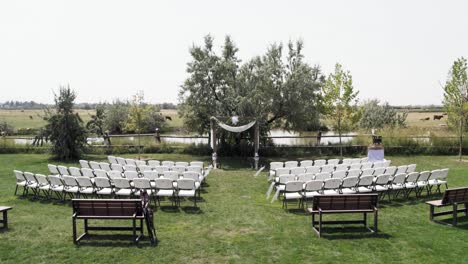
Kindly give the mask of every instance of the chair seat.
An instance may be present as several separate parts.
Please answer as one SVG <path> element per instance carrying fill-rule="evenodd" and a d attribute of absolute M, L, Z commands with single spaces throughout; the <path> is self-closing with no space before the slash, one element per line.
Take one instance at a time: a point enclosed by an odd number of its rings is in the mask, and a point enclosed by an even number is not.
<path fill-rule="evenodd" d="M 21 186 L 23 187 L 27 185 L 27 182 L 25 181 L 20 181 L 22 182 L 17 182 L 16 185 Z"/>
<path fill-rule="evenodd" d="M 181 197 L 192 197 L 196 196 L 196 191 L 194 190 L 179 190 L 178 192 L 178 196 Z"/>
<path fill-rule="evenodd" d="M 445 180 L 440 180 L 440 179 L 436 181 L 440 184 L 445 184 L 448 182 Z"/>
<path fill-rule="evenodd" d="M 334 190 L 325 190 L 324 189 L 323 194 L 328 195 L 335 195 L 340 194 L 338 191 Z"/>
<path fill-rule="evenodd" d="M 424 187 L 429 185 L 429 183 L 427 182 L 417 182 L 417 186 L 420 187 Z"/>
<path fill-rule="evenodd" d="M 39 184 L 34 182 L 30 182 L 32 183 L 28 183 L 27 186 L 27 187 L 32 188 L 38 188 L 39 186 Z"/>
<path fill-rule="evenodd" d="M 395 190 L 399 190 L 404 189 L 404 186 L 402 185 L 396 184 L 392 184 L 391 189 Z"/>
<path fill-rule="evenodd" d="M 87 188 L 82 188 L 80 189 L 80 193 L 85 194 L 93 194 L 94 192 L 94 188 L 90 187 L 85 187 Z"/>
<path fill-rule="evenodd" d="M 65 192 L 76 193 L 80 192 L 79 191 L 79 187 L 75 186 L 71 187 L 69 187 L 65 188 Z"/>
<path fill-rule="evenodd" d="M 169 190 L 170 189 L 166 190 L 160 190 L 156 191 L 156 194 L 154 195 L 159 196 L 173 196 L 174 194 L 174 190 Z"/>
<path fill-rule="evenodd" d="M 145 189 L 146 193 L 149 195 L 151 195 L 153 192 L 153 190 L 149 189 Z M 139 196 L 140 195 L 140 191 L 142 190 L 136 190 L 135 192 L 134 190 L 134 195 Z"/>
<path fill-rule="evenodd" d="M 355 194 L 356 192 L 354 189 L 350 188 L 343 188 L 341 191 L 342 194 Z"/>
<path fill-rule="evenodd" d="M 129 196 L 133 194 L 133 190 L 129 189 L 120 189 L 117 191 L 115 191 L 115 195 L 122 196 Z"/>
<path fill-rule="evenodd" d="M 389 188 L 384 186 L 378 185 L 376 187 L 375 185 L 375 190 L 379 192 L 380 191 L 388 191 Z"/>
<path fill-rule="evenodd" d="M 316 191 L 311 191 L 309 192 L 304 192 L 303 195 L 304 197 L 309 198 L 320 195 L 322 194 Z"/>
<path fill-rule="evenodd" d="M 52 186 L 49 188 L 53 191 L 58 192 L 63 192 L 64 188 L 63 186 Z"/>
<path fill-rule="evenodd" d="M 407 188 L 416 188 L 417 186 L 417 184 L 415 183 L 406 183 L 405 186 Z"/>
<path fill-rule="evenodd" d="M 95 194 L 102 195 L 109 195 L 113 193 L 113 192 L 112 188 L 104 188 L 95 192 L 97 193 Z"/>
<path fill-rule="evenodd" d="M 358 193 L 365 193 L 372 192 L 372 189 L 366 188 L 368 187 L 360 186 L 362 187 L 358 187 L 357 190 Z"/>
<path fill-rule="evenodd" d="M 284 193 L 284 199 L 288 200 L 291 199 L 301 199 L 302 197 L 302 195 L 298 192 L 294 192 L 292 193 Z"/>
<path fill-rule="evenodd" d="M 285 185 L 277 185 L 276 188 L 276 190 L 283 191 L 285 190 Z"/>
<path fill-rule="evenodd" d="M 43 185 L 39 186 L 39 189 L 42 190 L 49 190 L 50 189 L 50 185 L 46 184 L 48 185 Z"/>

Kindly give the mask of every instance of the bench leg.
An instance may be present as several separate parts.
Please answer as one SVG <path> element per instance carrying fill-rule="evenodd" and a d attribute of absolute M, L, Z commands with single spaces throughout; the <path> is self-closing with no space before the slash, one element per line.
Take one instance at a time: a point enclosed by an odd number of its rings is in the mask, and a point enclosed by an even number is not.
<path fill-rule="evenodd" d="M 433 221 L 434 219 L 434 206 L 432 205 L 430 205 L 430 221 Z"/>
<path fill-rule="evenodd" d="M 374 215 L 374 232 L 378 233 L 376 232 L 378 232 L 378 212 L 379 211 L 375 210 Z"/>
<path fill-rule="evenodd" d="M 72 220 L 72 224 L 73 236 L 73 243 L 75 244 L 77 243 L 76 236 L 76 220 L 73 216 Z"/>
<path fill-rule="evenodd" d="M 3 228 L 6 229 L 8 228 L 8 220 L 7 211 L 3 211 Z"/>
<path fill-rule="evenodd" d="M 319 233 L 318 231 L 319 238 L 321 238 L 322 228 L 322 214 L 323 213 L 319 212 L 319 231 L 318 229 Z"/>
<path fill-rule="evenodd" d="M 367 228 L 367 213 L 363 213 L 363 222 L 365 227 Z"/>
<path fill-rule="evenodd" d="M 458 212 L 457 207 L 458 209 L 458 205 L 459 204 L 455 203 L 453 205 L 453 226 L 456 226 L 457 224 L 457 220 Z"/>

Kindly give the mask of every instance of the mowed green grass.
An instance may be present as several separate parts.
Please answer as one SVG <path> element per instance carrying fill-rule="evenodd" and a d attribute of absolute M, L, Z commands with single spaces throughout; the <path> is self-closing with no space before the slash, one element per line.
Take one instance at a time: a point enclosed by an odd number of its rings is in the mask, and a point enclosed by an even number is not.
<path fill-rule="evenodd" d="M 10 229 L 0 232 L 0 263 L 7 263 L 300 263 L 468 263 L 468 217 L 463 217 L 457 228 L 431 223 L 428 218 L 429 207 L 423 202 L 440 196 L 418 199 L 413 198 L 381 203 L 379 211 L 379 232 L 376 236 L 362 230 L 333 228 L 332 233 L 324 238 L 319 239 L 311 229 L 309 216 L 297 210 L 287 211 L 281 208 L 281 202 L 271 203 L 264 198 L 268 186 L 265 172 L 255 178 L 248 161 L 234 158 L 221 158 L 223 168 L 212 172 L 207 180 L 209 185 L 202 194 L 203 201 L 199 203 L 200 212 L 196 213 L 186 208 L 174 211 L 167 208 L 155 212 L 155 222 L 160 242 L 158 246 L 152 248 L 146 239 L 138 246 L 133 245 L 128 237 L 115 237 L 111 240 L 94 239 L 75 246 L 72 242 L 71 218 L 72 210 L 69 204 L 17 197 L 13 196 L 15 181 L 12 170 L 16 169 L 47 174 L 46 164 L 50 162 L 45 155 L 0 155 L 0 205 L 10 205 L 16 207 L 9 213 Z M 418 163 L 418 170 L 426 170 L 449 167 L 449 187 L 468 186 L 468 163 L 459 163 L 454 156 L 431 156 L 399 157 L 389 157 L 395 165 Z M 197 159 L 208 161 L 209 157 L 198 157 L 182 155 L 150 155 L 146 158 L 190 161 Z M 93 156 L 88 159 L 104 159 L 104 156 Z M 351 216 L 336 216 L 341 219 Z M 191 202 L 186 202 L 182 204 L 189 206 Z M 296 208 L 291 203 L 289 208 Z"/>
<path fill-rule="evenodd" d="M 23 110 L 12 110 L 2 109 L 0 112 L 0 122 L 5 122 L 12 126 L 16 129 L 23 129 L 32 128 L 30 129 L 40 128 L 46 125 L 46 121 L 43 119 L 44 115 L 44 110 L 35 109 L 33 110 L 29 109 Z M 89 121 L 91 117 L 95 112 L 95 110 L 87 110 L 79 109 L 75 111 L 80 115 L 80 116 L 85 123 Z"/>

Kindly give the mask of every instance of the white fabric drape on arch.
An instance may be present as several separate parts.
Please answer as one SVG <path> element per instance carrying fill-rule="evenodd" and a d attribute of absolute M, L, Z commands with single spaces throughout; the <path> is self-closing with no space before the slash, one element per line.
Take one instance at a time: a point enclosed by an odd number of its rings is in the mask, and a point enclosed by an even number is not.
<path fill-rule="evenodd" d="M 249 122 L 248 124 L 241 126 L 236 126 L 238 127 L 228 125 L 224 123 L 218 119 L 214 117 L 212 117 L 213 121 L 214 119 L 218 125 L 224 129 L 230 132 L 238 133 L 243 132 L 249 129 L 253 126 L 255 125 L 256 121 Z M 213 139 L 214 141 L 214 128 L 211 128 L 211 132 L 210 130 L 211 136 L 211 140 L 210 145 L 213 149 L 214 144 Z"/>

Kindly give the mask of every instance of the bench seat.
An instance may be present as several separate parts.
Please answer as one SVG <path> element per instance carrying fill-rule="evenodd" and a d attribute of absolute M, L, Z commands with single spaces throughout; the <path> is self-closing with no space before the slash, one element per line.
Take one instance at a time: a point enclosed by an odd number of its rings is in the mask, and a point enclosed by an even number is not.
<path fill-rule="evenodd" d="M 446 189 L 442 199 L 440 200 L 427 201 L 426 204 L 430 205 L 430 216 L 429 214 L 430 221 L 446 224 L 446 223 L 433 219 L 438 216 L 447 215 L 452 215 L 452 225 L 456 226 L 458 222 L 458 213 L 465 213 L 465 215 L 468 215 L 468 187 L 462 187 L 464 188 Z M 452 206 L 453 209 L 439 212 L 435 212 L 435 208 L 443 207 Z M 460 208 L 457 206 L 464 204 L 465 208 Z"/>

